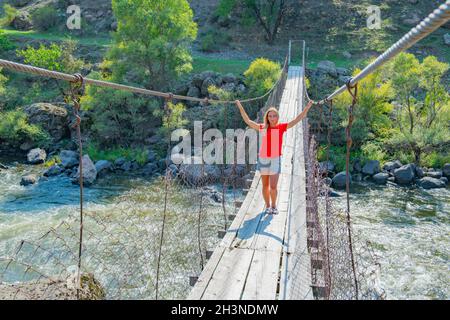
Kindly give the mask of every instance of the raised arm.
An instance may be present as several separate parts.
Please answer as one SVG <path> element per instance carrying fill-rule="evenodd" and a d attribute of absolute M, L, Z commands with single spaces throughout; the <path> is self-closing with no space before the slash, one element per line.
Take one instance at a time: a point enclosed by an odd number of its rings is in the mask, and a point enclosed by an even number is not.
<path fill-rule="evenodd" d="M 305 108 L 296 118 L 289 122 L 287 127 L 288 129 L 293 127 L 299 123 L 299 122 L 305 118 L 309 110 L 312 106 L 314 103 L 314 101 L 310 100 Z"/>
<path fill-rule="evenodd" d="M 236 100 L 235 102 L 245 123 L 251 128 L 257 130 L 259 130 L 259 125 L 255 122 L 251 120 L 243 107 L 239 100 Z"/>

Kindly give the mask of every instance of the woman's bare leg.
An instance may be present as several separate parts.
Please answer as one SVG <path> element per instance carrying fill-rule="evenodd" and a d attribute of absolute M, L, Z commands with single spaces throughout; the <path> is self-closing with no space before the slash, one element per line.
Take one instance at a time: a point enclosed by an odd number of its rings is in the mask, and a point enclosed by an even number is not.
<path fill-rule="evenodd" d="M 272 208 L 276 208 L 277 198 L 278 193 L 277 188 L 279 178 L 279 174 L 275 174 L 277 175 L 270 175 L 269 181 L 270 189 L 270 196 L 272 204 Z"/>
<path fill-rule="evenodd" d="M 270 185 L 269 180 L 270 176 L 268 175 L 261 175 L 262 183 L 262 192 L 263 196 L 266 206 L 266 208 L 270 208 Z"/>

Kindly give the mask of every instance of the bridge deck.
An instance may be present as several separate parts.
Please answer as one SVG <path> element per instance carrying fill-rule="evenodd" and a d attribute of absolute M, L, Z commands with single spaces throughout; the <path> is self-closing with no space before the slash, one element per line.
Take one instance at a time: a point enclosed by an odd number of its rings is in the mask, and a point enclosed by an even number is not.
<path fill-rule="evenodd" d="M 282 167 L 279 184 L 278 208 L 280 213 L 275 216 L 263 215 L 264 203 L 261 192 L 262 185 L 259 173 L 256 173 L 248 193 L 239 211 L 226 234 L 214 251 L 188 298 L 194 300 L 205 299 L 209 300 L 224 299 L 308 299 L 312 297 L 310 286 L 310 262 L 306 246 L 306 229 L 305 170 L 303 150 L 303 129 L 301 124 L 287 131 L 284 141 Z M 303 99 L 302 68 L 290 66 L 280 106 L 280 121 L 287 121 L 293 119 L 303 104 L 299 99 Z"/>

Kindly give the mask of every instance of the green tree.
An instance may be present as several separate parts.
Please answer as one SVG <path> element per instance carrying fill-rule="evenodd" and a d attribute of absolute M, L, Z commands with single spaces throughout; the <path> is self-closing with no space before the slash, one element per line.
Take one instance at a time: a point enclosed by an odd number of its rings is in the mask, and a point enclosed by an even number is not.
<path fill-rule="evenodd" d="M 265 94 L 269 90 L 273 87 L 273 86 L 278 80 L 281 74 L 281 68 L 280 64 L 263 58 L 258 58 L 252 62 L 248 69 L 244 72 L 245 82 L 248 87 L 250 96 L 261 95 Z"/>
<path fill-rule="evenodd" d="M 427 57 L 421 64 L 413 54 L 402 53 L 391 63 L 388 70 L 392 73 L 392 84 L 396 94 L 397 106 L 395 112 L 395 131 L 389 142 L 397 147 L 413 152 L 416 164 L 420 164 L 422 154 L 438 150 L 445 150 L 450 145 L 450 131 L 449 127 L 450 113 L 450 96 L 442 83 L 442 79 L 449 68 L 449 64 L 440 62 L 433 56 Z"/>
<path fill-rule="evenodd" d="M 149 89 L 160 89 L 165 88 L 182 74 L 192 71 L 192 59 L 188 47 L 195 39 L 197 35 L 197 26 L 193 19 L 193 13 L 187 0 L 113 0 L 112 5 L 115 16 L 118 22 L 118 28 L 114 36 L 114 44 L 108 54 L 114 79 L 140 84 Z"/>
<path fill-rule="evenodd" d="M 352 138 L 356 147 L 360 147 L 368 141 L 372 142 L 376 140 L 379 142 L 390 135 L 392 128 L 392 122 L 390 117 L 393 107 L 390 102 L 394 96 L 394 91 L 389 81 L 383 79 L 383 73 L 378 70 L 360 81 L 358 85 L 358 103 L 354 110 L 354 121 L 352 127 Z M 349 93 L 345 92 L 334 99 L 335 105 L 338 112 L 336 120 L 341 128 L 345 128 L 348 124 L 348 107 L 351 103 L 352 99 Z M 353 71 L 353 75 L 358 74 L 361 70 L 357 69 Z"/>

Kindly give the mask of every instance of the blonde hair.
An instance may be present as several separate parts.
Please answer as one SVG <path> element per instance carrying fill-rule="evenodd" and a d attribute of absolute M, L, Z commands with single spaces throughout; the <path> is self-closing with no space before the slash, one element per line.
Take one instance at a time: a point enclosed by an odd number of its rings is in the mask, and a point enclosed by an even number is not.
<path fill-rule="evenodd" d="M 263 118 L 264 124 L 264 128 L 267 129 L 268 129 L 270 125 L 268 120 L 268 116 L 270 112 L 276 112 L 279 118 L 279 113 L 277 109 L 274 107 L 270 107 L 265 113 Z"/>

